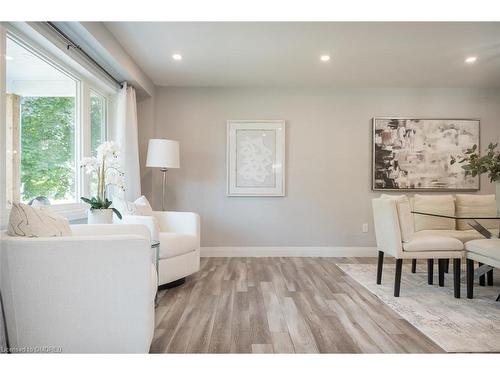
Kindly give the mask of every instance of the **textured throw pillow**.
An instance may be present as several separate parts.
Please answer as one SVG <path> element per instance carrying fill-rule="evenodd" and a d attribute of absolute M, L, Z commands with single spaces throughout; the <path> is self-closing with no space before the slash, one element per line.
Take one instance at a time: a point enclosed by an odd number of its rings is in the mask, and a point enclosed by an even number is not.
<path fill-rule="evenodd" d="M 133 202 L 128 201 L 116 196 L 113 199 L 113 207 L 117 209 L 122 215 L 130 215 L 149 216 L 153 216 L 153 211 L 151 206 L 149 202 L 146 197 L 143 195 L 137 199 Z"/>
<path fill-rule="evenodd" d="M 451 216 L 455 215 L 455 206 L 454 197 L 451 195 L 422 195 L 416 194 L 411 201 L 412 210 L 426 213 L 430 213 Z M 426 215 L 414 214 L 415 231 L 428 230 L 455 230 L 456 224 L 454 219 L 435 217 Z"/>
<path fill-rule="evenodd" d="M 401 233 L 401 237 L 403 242 L 409 242 L 414 234 L 414 222 L 413 215 L 411 212 L 410 203 L 408 197 L 405 195 L 394 195 L 382 194 L 379 198 L 386 199 L 391 199 L 396 201 L 396 205 L 398 213 L 398 217 Z"/>
<path fill-rule="evenodd" d="M 480 215 L 488 215 L 495 216 L 497 212 L 495 194 L 487 195 L 460 194 L 456 194 L 456 199 L 455 204 L 456 210 L 456 214 L 462 216 L 471 215 L 469 216 Z M 489 229 L 498 229 L 498 220 L 479 220 L 479 223 Z M 459 230 L 467 230 L 472 227 L 468 224 L 469 220 L 457 220 L 457 226 Z"/>
<path fill-rule="evenodd" d="M 67 219 L 52 212 L 48 209 L 35 208 L 22 203 L 13 203 L 9 216 L 8 233 L 11 236 L 40 237 L 49 237 L 70 236 L 72 235 L 70 227 Z"/>
<path fill-rule="evenodd" d="M 153 214 L 152 208 L 149 202 L 146 197 L 143 195 L 137 199 L 133 202 L 127 201 L 119 197 L 113 197 L 113 207 L 117 209 L 122 215 L 143 216 L 151 216 L 156 230 L 156 234 L 160 232 L 160 225 L 157 219 Z M 155 235 L 153 232 L 152 234 L 153 238 Z"/>
<path fill-rule="evenodd" d="M 134 203 L 136 207 L 136 209 L 139 215 L 146 216 L 152 216 L 153 214 L 153 210 L 149 202 L 146 197 L 143 194 L 142 196 L 135 200 Z"/>

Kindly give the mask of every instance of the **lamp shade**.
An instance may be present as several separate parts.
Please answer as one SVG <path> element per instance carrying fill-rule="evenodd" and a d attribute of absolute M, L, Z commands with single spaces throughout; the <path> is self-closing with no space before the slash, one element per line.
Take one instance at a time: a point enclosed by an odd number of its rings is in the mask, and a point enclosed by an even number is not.
<path fill-rule="evenodd" d="M 148 145 L 148 149 L 146 165 L 148 167 L 171 168 L 180 168 L 179 146 L 179 142 L 177 141 L 165 139 L 150 139 Z"/>

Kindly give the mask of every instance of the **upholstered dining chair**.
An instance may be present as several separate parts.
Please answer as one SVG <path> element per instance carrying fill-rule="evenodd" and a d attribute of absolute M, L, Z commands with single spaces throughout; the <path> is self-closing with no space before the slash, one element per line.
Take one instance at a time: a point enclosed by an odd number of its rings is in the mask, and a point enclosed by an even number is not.
<path fill-rule="evenodd" d="M 372 202 L 376 239 L 378 251 L 377 284 L 381 284 L 384 258 L 385 253 L 393 256 L 396 260 L 394 288 L 394 296 L 399 298 L 400 292 L 403 259 L 412 259 L 412 269 L 417 259 L 426 259 L 428 268 L 428 283 L 433 284 L 433 268 L 435 259 L 439 260 L 439 285 L 444 286 L 445 259 L 453 259 L 454 277 L 454 296 L 460 299 L 460 282 L 461 260 L 465 255 L 463 242 L 453 237 L 430 234 L 426 235 L 414 236 L 409 200 L 401 199 L 374 198 Z"/>

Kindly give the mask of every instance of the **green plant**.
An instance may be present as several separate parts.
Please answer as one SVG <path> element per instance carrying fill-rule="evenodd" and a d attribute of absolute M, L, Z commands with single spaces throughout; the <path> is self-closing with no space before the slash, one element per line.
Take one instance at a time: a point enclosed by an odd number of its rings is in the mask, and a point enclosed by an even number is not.
<path fill-rule="evenodd" d="M 106 198 L 105 197 L 103 201 L 100 197 L 93 197 L 90 199 L 81 196 L 81 200 L 90 205 L 90 210 L 97 209 L 106 209 L 110 208 L 116 214 L 119 219 L 123 219 L 121 214 L 116 208 L 110 207 L 112 203 L 112 201 L 111 201 Z"/>
<path fill-rule="evenodd" d="M 112 141 L 103 143 L 97 147 L 97 155 L 92 157 L 86 157 L 81 160 L 80 165 L 89 175 L 97 177 L 97 196 L 90 198 L 81 197 L 81 200 L 91 205 L 91 210 L 96 209 L 109 209 L 112 203 L 106 198 L 108 185 L 113 185 L 125 191 L 124 180 L 124 173 L 120 170 L 119 149 L 117 145 Z M 121 215 L 115 208 L 111 208 L 121 220 Z"/>
<path fill-rule="evenodd" d="M 457 163 L 462 164 L 461 168 L 465 170 L 465 175 L 470 175 L 474 177 L 488 172 L 489 182 L 500 181 L 500 151 L 496 150 L 498 143 L 489 143 L 485 156 L 480 156 L 479 153 L 478 146 L 475 144 L 470 148 L 465 151 L 464 155 L 455 156 L 451 156 L 450 165 Z"/>

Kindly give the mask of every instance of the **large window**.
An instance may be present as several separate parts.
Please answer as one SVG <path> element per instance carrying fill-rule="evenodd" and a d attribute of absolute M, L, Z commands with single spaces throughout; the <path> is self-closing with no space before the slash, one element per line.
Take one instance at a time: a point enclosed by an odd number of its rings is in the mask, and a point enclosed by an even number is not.
<path fill-rule="evenodd" d="M 99 145 L 106 139 L 106 101 L 105 97 L 91 90 L 90 95 L 90 105 L 91 127 L 91 149 L 96 150 Z"/>
<path fill-rule="evenodd" d="M 5 72 L 6 92 L 6 203 L 18 201 L 27 202 L 36 197 L 45 196 L 54 204 L 77 203 L 81 194 L 88 190 L 92 182 L 84 178 L 78 166 L 81 157 L 93 154 L 98 145 L 106 139 L 107 113 L 107 98 L 89 85 L 70 73 L 38 51 L 13 37 L 6 37 L 6 68 Z"/>

